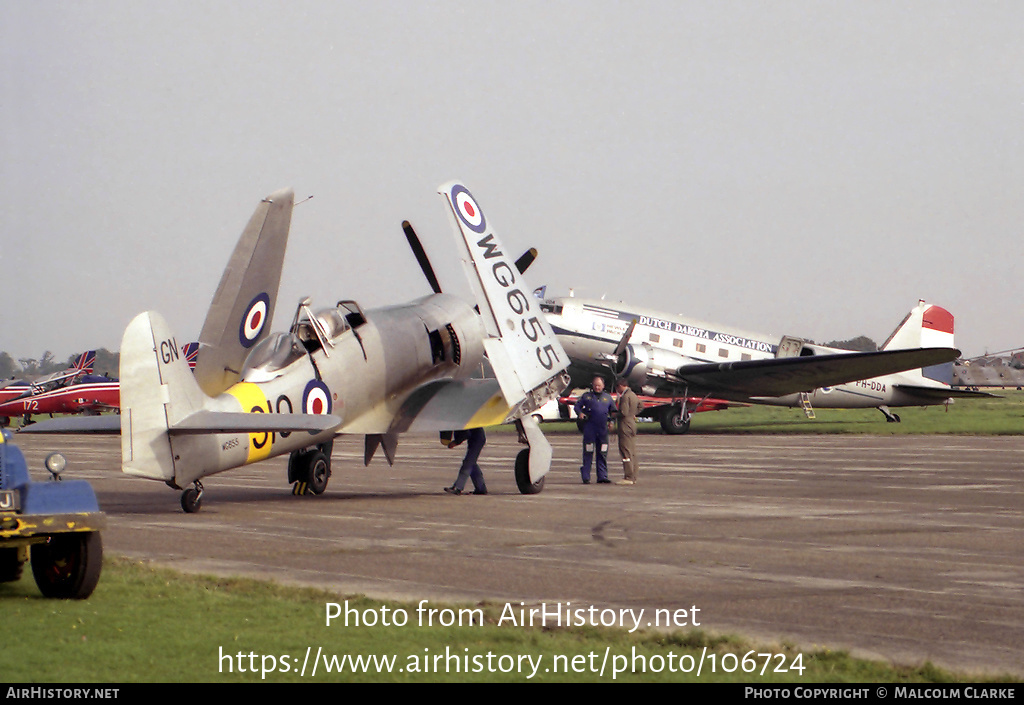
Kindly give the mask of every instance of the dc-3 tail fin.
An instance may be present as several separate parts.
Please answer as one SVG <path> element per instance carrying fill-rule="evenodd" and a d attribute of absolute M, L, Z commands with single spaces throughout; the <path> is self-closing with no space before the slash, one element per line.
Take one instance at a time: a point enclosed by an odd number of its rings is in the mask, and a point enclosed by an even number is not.
<path fill-rule="evenodd" d="M 901 323 L 881 346 L 881 350 L 891 350 L 913 348 L 954 348 L 954 317 L 949 311 L 941 307 L 920 300 L 917 306 L 909 312 Z M 906 373 L 916 376 L 921 376 L 948 385 L 952 383 L 953 362 L 949 362 L 912 371 Z"/>
<path fill-rule="evenodd" d="M 210 307 L 199 338 L 200 350 L 195 368 L 195 376 L 202 390 L 211 397 L 216 396 L 238 381 L 241 367 L 251 348 L 268 334 L 275 309 L 294 201 L 294 191 L 285 188 L 264 198 L 255 211 L 237 244 L 225 269 Z"/>
<path fill-rule="evenodd" d="M 447 200 L 460 247 L 461 260 L 474 294 L 486 333 L 484 347 L 504 397 L 511 410 L 506 421 L 517 420 L 529 441 L 529 478 L 536 484 L 550 468 L 551 448 L 530 413 L 560 393 L 570 382 L 566 370 L 569 360 L 539 308 L 539 303 L 532 295 L 533 287 L 527 285 L 473 196 L 463 184 L 453 181 L 440 186 L 439 191 Z"/>

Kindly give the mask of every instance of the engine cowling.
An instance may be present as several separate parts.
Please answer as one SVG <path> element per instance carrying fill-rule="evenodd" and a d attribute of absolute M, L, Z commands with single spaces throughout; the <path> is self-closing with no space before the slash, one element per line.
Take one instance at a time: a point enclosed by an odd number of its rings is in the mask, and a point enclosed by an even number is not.
<path fill-rule="evenodd" d="M 627 345 L 626 349 L 619 355 L 614 364 L 614 373 L 617 378 L 625 378 L 631 387 L 638 388 L 645 384 L 648 376 L 649 363 L 653 356 L 653 349 L 647 344 L 635 345 Z"/>
<path fill-rule="evenodd" d="M 680 366 L 694 362 L 684 356 L 670 351 L 654 348 L 646 343 L 639 345 L 629 345 L 615 362 L 614 372 L 618 378 L 625 378 L 633 389 L 648 387 L 656 388 L 662 385 L 669 375 L 675 375 Z"/>

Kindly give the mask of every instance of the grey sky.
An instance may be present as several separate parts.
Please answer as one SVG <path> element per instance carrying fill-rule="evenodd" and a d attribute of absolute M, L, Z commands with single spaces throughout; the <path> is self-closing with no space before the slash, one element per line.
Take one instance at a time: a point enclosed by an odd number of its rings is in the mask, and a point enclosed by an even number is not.
<path fill-rule="evenodd" d="M 285 185 L 316 198 L 296 208 L 279 301 L 277 327 L 287 324 L 298 298 L 309 293 L 319 305 L 354 297 L 366 308 L 405 301 L 429 292 L 399 229 L 406 217 L 418 228 L 446 291 L 469 292 L 453 256 L 453 239 L 437 185 L 454 177 L 465 181 L 510 248 L 540 248 L 530 281 L 554 294 L 601 295 L 751 330 L 828 340 L 866 334 L 880 343 L 921 297 L 955 314 L 958 345 L 969 355 L 1024 345 L 1021 224 L 1024 220 L 1024 2 L 858 2 L 15 2 L 0 0 L 0 45 L 3 207 L 0 211 L 0 348 L 18 357 L 120 346 L 121 331 L 135 313 L 154 308 L 165 315 L 182 341 L 194 339 L 234 242 L 261 197 Z"/>

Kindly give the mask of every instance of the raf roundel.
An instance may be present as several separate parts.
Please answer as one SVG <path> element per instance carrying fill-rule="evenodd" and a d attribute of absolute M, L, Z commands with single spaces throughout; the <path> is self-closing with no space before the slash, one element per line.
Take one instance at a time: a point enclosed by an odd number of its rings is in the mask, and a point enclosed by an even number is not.
<path fill-rule="evenodd" d="M 239 342 L 245 348 L 249 348 L 257 341 L 266 324 L 270 302 L 269 297 L 266 293 L 259 293 L 249 304 L 241 321 L 239 332 Z"/>
<path fill-rule="evenodd" d="M 318 380 L 311 380 L 307 384 L 303 393 L 303 414 L 324 415 L 330 414 L 332 405 L 330 391 L 326 384 Z"/>
<path fill-rule="evenodd" d="M 452 187 L 451 196 L 456 212 L 463 223 L 474 232 L 482 234 L 486 231 L 487 225 L 483 214 L 475 200 L 466 188 L 460 185 Z"/>

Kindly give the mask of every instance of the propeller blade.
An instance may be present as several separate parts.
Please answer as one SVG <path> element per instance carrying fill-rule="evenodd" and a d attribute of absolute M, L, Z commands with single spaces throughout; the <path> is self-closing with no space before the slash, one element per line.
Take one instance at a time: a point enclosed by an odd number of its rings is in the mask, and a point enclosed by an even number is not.
<path fill-rule="evenodd" d="M 520 274 L 523 274 L 536 259 L 538 252 L 536 248 L 531 248 L 523 253 L 515 262 L 516 267 Z"/>
<path fill-rule="evenodd" d="M 407 221 L 403 221 L 402 226 L 413 253 L 434 293 L 437 294 L 441 293 L 441 288 L 427 256 L 418 237 L 410 223 Z"/>
<path fill-rule="evenodd" d="M 625 350 L 637 322 L 637 319 L 633 319 L 627 328 L 623 336 L 617 346 L 614 353 L 614 358 L 617 359 Z"/>

